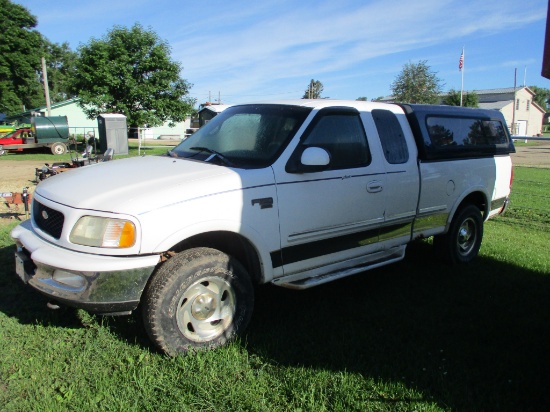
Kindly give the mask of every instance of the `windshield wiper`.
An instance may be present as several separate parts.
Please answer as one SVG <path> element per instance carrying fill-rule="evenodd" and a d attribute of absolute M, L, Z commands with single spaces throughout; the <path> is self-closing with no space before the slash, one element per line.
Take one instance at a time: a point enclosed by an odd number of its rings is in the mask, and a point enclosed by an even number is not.
<path fill-rule="evenodd" d="M 210 160 L 214 157 L 216 157 L 221 160 L 224 164 L 228 166 L 233 167 L 235 166 L 232 162 L 223 155 L 220 153 L 216 151 L 206 147 L 192 147 L 189 149 L 193 150 L 202 151 L 210 153 L 212 156 L 208 157 L 205 161 L 209 161 Z"/>

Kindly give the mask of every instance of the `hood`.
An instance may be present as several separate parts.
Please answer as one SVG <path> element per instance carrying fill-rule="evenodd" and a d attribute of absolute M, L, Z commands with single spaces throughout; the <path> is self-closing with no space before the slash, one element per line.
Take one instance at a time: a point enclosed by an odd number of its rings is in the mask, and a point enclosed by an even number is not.
<path fill-rule="evenodd" d="M 139 215 L 169 204 L 186 201 L 194 198 L 242 188 L 241 178 L 235 170 L 225 167 L 202 162 L 159 156 L 146 156 L 105 162 L 70 170 L 46 179 L 38 185 L 35 191 L 39 195 L 52 201 L 76 208 L 135 215 Z"/>

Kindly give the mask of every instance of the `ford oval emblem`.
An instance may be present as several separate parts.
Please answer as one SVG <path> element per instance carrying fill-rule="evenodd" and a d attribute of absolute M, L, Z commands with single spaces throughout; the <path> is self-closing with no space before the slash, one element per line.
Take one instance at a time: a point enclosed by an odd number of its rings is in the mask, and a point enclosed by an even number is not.
<path fill-rule="evenodd" d="M 41 215 L 45 221 L 46 220 L 49 218 L 47 211 L 43 210 L 41 213 Z"/>

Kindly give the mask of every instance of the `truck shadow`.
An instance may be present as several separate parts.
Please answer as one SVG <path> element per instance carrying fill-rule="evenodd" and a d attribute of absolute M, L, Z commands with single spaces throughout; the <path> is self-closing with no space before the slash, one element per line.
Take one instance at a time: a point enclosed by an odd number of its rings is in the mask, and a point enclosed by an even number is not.
<path fill-rule="evenodd" d="M 412 389 L 421 394 L 422 399 L 372 399 L 381 402 L 429 402 L 453 410 L 548 410 L 550 399 L 545 395 L 550 364 L 550 283 L 545 275 L 483 257 L 468 266 L 448 267 L 434 260 L 431 246 L 424 242 L 410 244 L 405 261 L 311 289 L 298 291 L 269 286 L 257 287 L 253 318 L 243 341 L 249 351 L 274 364 L 357 374 L 368 380 L 389 382 Z M 56 311 L 46 309 L 47 299 L 21 283 L 14 274 L 13 247 L 0 248 L 0 257 L 5 264 L 0 277 L 0 311 L 24 324 L 37 324 L 76 328 L 85 327 L 77 310 L 67 308 Z M 102 323 L 121 339 L 151 351 L 155 351 L 137 315 L 129 317 L 106 317 Z"/>
<path fill-rule="evenodd" d="M 153 352 L 157 350 L 147 336 L 138 312 L 130 316 L 113 317 L 109 316 L 91 315 L 87 314 L 83 311 L 61 305 L 57 310 L 48 308 L 49 299 L 32 288 L 25 285 L 16 277 L 13 254 L 16 246 L 0 247 L 0 260 L 3 264 L 0 268 L 0 312 L 10 317 L 17 319 L 20 324 L 26 324 L 79 329 L 88 326 L 90 322 L 96 322 L 106 326 L 122 340 L 136 344 Z"/>
<path fill-rule="evenodd" d="M 47 308 L 48 299 L 33 289 L 24 285 L 16 276 L 13 254 L 15 250 L 14 246 L 0 248 L 0 259 L 2 262 L 2 267 L 0 270 L 0 311 L 6 315 L 15 318 L 22 324 L 32 324 L 53 325 L 74 328 L 81 327 L 81 323 L 78 318 L 75 310 L 68 308 L 63 308 L 54 311 Z"/>
<path fill-rule="evenodd" d="M 271 287 L 260 288 L 257 294 L 255 311 L 247 337 L 248 349 L 280 365 L 304 366 L 317 370 L 345 371 L 378 381 L 392 382 L 423 393 L 424 401 L 430 401 L 452 410 L 547 410 L 550 405 L 546 392 L 547 375 L 550 370 L 550 304 L 550 285 L 547 276 L 486 258 L 479 258 L 472 264 L 459 267 L 446 266 L 434 259 L 431 245 L 424 242 L 414 242 L 409 247 L 405 261 L 305 291 L 294 291 Z"/>

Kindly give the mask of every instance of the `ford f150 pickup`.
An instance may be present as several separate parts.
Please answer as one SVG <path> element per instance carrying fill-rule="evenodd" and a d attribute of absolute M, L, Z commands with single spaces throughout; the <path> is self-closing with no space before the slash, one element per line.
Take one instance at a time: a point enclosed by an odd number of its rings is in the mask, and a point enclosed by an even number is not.
<path fill-rule="evenodd" d="M 250 319 L 254 301 L 254 285 L 268 283 L 300 290 L 404 259 L 406 245 L 414 239 L 434 236 L 435 251 L 446 261 L 457 264 L 472 262 L 481 247 L 484 221 L 506 210 L 513 176 L 510 154 L 515 150 L 503 117 L 498 111 L 441 106 L 403 105 L 352 101 L 298 100 L 231 106 L 165 155 L 130 158 L 94 165 L 52 177 L 40 183 L 34 193 L 31 217 L 10 232 L 16 243 L 16 273 L 26 283 L 57 302 L 103 314 L 128 314 L 140 307 L 149 337 L 165 352 L 172 355 L 194 347 L 217 347 L 244 330 Z"/>

